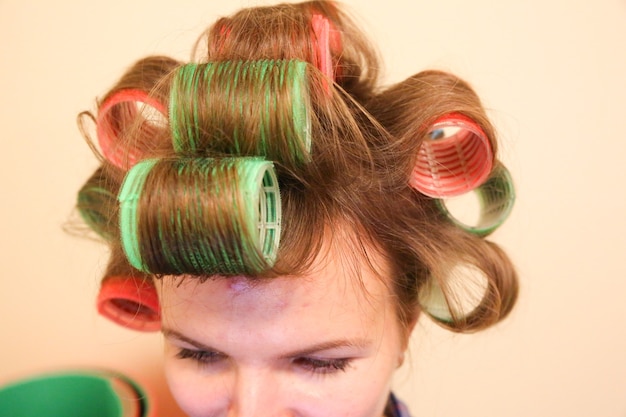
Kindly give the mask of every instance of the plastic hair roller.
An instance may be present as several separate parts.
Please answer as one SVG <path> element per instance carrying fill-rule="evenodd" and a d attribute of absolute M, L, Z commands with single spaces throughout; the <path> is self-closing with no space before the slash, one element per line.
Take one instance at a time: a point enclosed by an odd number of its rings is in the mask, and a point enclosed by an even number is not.
<path fill-rule="evenodd" d="M 334 25 L 325 14 L 330 8 L 335 9 L 334 16 L 338 18 L 335 7 L 329 4 L 324 5 L 325 10 L 302 5 L 285 5 L 283 18 L 278 20 L 256 10 L 258 14 L 237 14 L 229 18 L 218 19 L 208 34 L 208 61 L 272 59 L 297 59 L 309 62 L 333 80 L 333 65 L 332 55 L 340 57 L 342 44 L 340 32 L 336 30 Z M 255 50 L 248 50 L 253 41 L 256 46 Z M 310 16 L 310 30 L 306 20 Z M 298 9 L 305 6 L 306 12 Z M 250 25 L 256 26 L 256 31 Z M 261 33 L 262 39 L 258 39 Z"/>
<path fill-rule="evenodd" d="M 200 275 L 220 274 L 225 275 L 255 275 L 268 270 L 274 263 L 279 245 L 281 225 L 281 206 L 277 179 L 272 163 L 257 157 L 216 159 L 204 158 L 183 158 L 175 160 L 144 160 L 131 169 L 125 179 L 118 197 L 120 204 L 120 226 L 122 245 L 129 262 L 134 268 L 149 273 L 173 275 L 189 274 Z M 143 233 L 142 224 L 149 224 L 157 228 Z"/>
<path fill-rule="evenodd" d="M 150 279 L 146 277 L 120 276 L 111 276 L 103 280 L 97 300 L 97 310 L 101 315 L 122 326 L 130 329 L 149 332 L 161 330 L 160 306 L 156 290 Z"/>
<path fill-rule="evenodd" d="M 450 323 L 453 321 L 453 315 L 449 308 L 443 292 L 440 286 L 433 282 L 432 278 L 420 288 L 418 295 L 419 304 L 424 311 L 429 315 L 443 322 Z"/>
<path fill-rule="evenodd" d="M 232 29 L 226 25 L 228 21 L 227 19 L 223 19 L 221 20 L 221 24 L 219 27 L 219 36 L 215 41 L 218 46 L 217 45 L 217 50 L 220 54 L 224 51 L 225 43 L 226 39 L 231 36 Z"/>
<path fill-rule="evenodd" d="M 332 2 L 324 2 L 324 4 L 316 3 L 310 3 L 312 15 L 312 24 L 315 36 L 318 41 L 317 49 L 325 54 L 324 50 L 328 49 L 328 64 L 330 68 L 330 72 L 325 72 L 326 65 L 318 65 L 318 68 L 335 81 L 340 74 L 337 74 L 341 67 L 334 62 L 333 57 L 338 60 L 342 57 L 343 43 L 341 33 L 337 28 L 337 24 L 341 25 L 343 23 L 337 9 L 337 5 Z M 319 45 L 320 39 L 324 41 Z"/>
<path fill-rule="evenodd" d="M 150 402 L 144 389 L 133 380 L 122 374 L 112 371 L 96 369 L 80 369 L 37 375 L 15 381 L 0 387 L 0 416 L 21 417 L 43 416 L 50 417 L 77 417 L 88 416 L 111 417 L 150 417 L 156 415 L 156 411 Z"/>
<path fill-rule="evenodd" d="M 480 209 L 480 215 L 476 225 L 469 225 L 458 220 L 449 210 L 445 200 L 436 200 L 441 211 L 457 226 L 469 232 L 482 237 L 489 235 L 499 227 L 508 217 L 513 207 L 515 200 L 515 192 L 513 182 L 510 173 L 502 164 L 497 164 L 487 181 L 474 190 L 478 198 Z"/>
<path fill-rule="evenodd" d="M 470 264 L 458 264 L 448 272 L 445 281 L 447 291 L 443 291 L 439 282 L 432 278 L 420 287 L 418 294 L 419 306 L 429 315 L 438 321 L 449 324 L 459 321 L 471 322 L 474 315 L 480 315 L 487 296 L 488 282 L 482 271 Z"/>
<path fill-rule="evenodd" d="M 330 80 L 334 80 L 334 76 L 333 63 L 330 48 L 330 23 L 325 17 L 319 14 L 314 14 L 311 21 L 314 37 L 314 52 L 316 56 L 314 58 L 315 62 L 314 63 L 320 71 L 326 75 Z M 329 87 L 327 84 L 326 86 L 327 90 Z"/>
<path fill-rule="evenodd" d="M 174 150 L 182 155 L 192 155 L 209 150 L 217 153 L 232 154 L 239 156 L 264 156 L 271 160 L 278 160 L 292 166 L 308 160 L 311 147 L 311 127 L 307 63 L 298 60 L 284 61 L 263 60 L 259 61 L 230 61 L 185 65 L 176 72 L 171 86 L 169 119 Z"/>
<path fill-rule="evenodd" d="M 419 150 L 416 164 L 410 180 L 410 185 L 421 193 L 431 197 L 438 198 L 456 196 L 467 192 L 475 188 L 484 182 L 490 174 L 493 164 L 493 154 L 490 142 L 483 130 L 471 119 L 461 114 L 453 113 L 442 117 L 435 122 L 424 139 Z"/>
<path fill-rule="evenodd" d="M 101 237 L 107 240 L 111 240 L 113 236 L 111 229 L 117 227 L 117 221 L 110 218 L 115 213 L 117 204 L 116 195 L 111 192 L 106 186 L 101 168 L 99 168 L 89 179 L 78 192 L 77 201 L 77 207 L 81 216 L 87 225 Z"/>
<path fill-rule="evenodd" d="M 167 115 L 164 105 L 144 91 L 137 89 L 122 89 L 109 96 L 102 104 L 99 109 L 97 119 L 97 133 L 99 144 L 103 154 L 108 161 L 121 169 L 126 170 L 133 166 L 138 160 L 142 158 L 146 148 L 154 142 L 154 136 L 159 129 L 163 129 L 167 121 Z M 129 142 L 128 135 L 133 132 L 133 142 Z"/>

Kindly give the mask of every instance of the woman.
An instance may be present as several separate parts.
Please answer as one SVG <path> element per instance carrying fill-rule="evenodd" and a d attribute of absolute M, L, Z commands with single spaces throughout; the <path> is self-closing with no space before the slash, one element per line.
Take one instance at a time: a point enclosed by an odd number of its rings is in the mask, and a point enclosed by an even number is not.
<path fill-rule="evenodd" d="M 85 221 L 111 246 L 111 257 L 98 300 L 98 311 L 120 324 L 139 330 L 162 330 L 166 341 L 166 374 L 175 399 L 190 416 L 404 416 L 408 413 L 389 391 L 393 371 L 402 364 L 411 332 L 422 311 L 452 331 L 474 332 L 499 322 L 512 310 L 517 294 L 517 277 L 509 259 L 496 245 L 483 239 L 507 217 L 514 196 L 507 170 L 496 160 L 496 136 L 476 94 L 465 82 L 448 73 L 427 70 L 381 92 L 377 84 L 377 58 L 368 41 L 336 3 L 315 1 L 247 9 L 217 21 L 199 40 L 195 49 L 196 63 L 182 64 L 166 57 L 148 57 L 136 62 L 98 104 L 98 114 L 81 113 L 81 125 L 90 117 L 96 122 L 102 165 L 79 192 L 78 206 Z M 477 225 L 466 225 L 451 214 L 442 199 L 474 191 L 481 195 L 483 215 Z"/>

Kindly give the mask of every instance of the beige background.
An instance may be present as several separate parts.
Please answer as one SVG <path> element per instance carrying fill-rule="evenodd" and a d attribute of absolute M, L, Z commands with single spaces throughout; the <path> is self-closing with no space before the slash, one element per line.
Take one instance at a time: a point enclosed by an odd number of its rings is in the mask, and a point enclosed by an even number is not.
<path fill-rule="evenodd" d="M 411 361 L 397 378 L 397 391 L 409 404 L 415 417 L 626 416 L 626 219 L 626 189 L 624 182 L 626 147 L 626 3 L 622 0 L 529 0 L 525 1 L 467 0 L 349 0 L 379 45 L 385 62 L 385 82 L 396 82 L 426 68 L 448 69 L 469 80 L 481 95 L 502 136 L 502 158 L 511 169 L 517 184 L 518 202 L 510 220 L 492 237 L 513 256 L 523 281 L 519 306 L 507 322 L 487 332 L 466 336 L 450 334 L 423 320 L 413 338 Z M 41 371 L 80 366 L 103 366 L 123 371 L 143 382 L 160 397 L 161 415 L 175 415 L 163 385 L 160 367 L 161 336 L 128 332 L 97 317 L 93 303 L 106 256 L 102 246 L 64 233 L 61 226 L 71 217 L 75 193 L 97 164 L 75 128 L 75 114 L 93 106 L 95 97 L 102 94 L 137 57 L 160 52 L 185 60 L 196 37 L 216 17 L 253 2 L 243 1 L 185 1 L 111 0 L 105 2 L 0 0 L 0 134 L 2 139 L 1 188 L 0 382 Z"/>

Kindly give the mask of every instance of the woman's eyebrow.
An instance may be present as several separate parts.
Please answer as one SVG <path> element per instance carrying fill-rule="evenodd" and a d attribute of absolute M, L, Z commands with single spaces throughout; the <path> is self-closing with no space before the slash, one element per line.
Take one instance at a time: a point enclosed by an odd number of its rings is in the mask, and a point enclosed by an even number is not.
<path fill-rule="evenodd" d="M 324 351 L 342 348 L 352 348 L 354 347 L 360 350 L 366 350 L 373 345 L 372 340 L 365 338 L 348 338 L 344 339 L 330 340 L 309 346 L 297 349 L 293 351 L 281 354 L 281 358 L 291 358 L 305 356 Z M 163 327 L 162 332 L 165 338 L 174 338 L 204 351 L 217 351 L 217 350 L 205 344 L 199 342 L 188 337 L 177 331 Z"/>
<path fill-rule="evenodd" d="M 201 350 L 206 351 L 217 351 L 209 346 L 194 340 L 188 337 L 177 331 L 170 329 L 166 328 L 162 328 L 162 333 L 165 338 L 174 338 L 178 340 L 193 346 Z"/>

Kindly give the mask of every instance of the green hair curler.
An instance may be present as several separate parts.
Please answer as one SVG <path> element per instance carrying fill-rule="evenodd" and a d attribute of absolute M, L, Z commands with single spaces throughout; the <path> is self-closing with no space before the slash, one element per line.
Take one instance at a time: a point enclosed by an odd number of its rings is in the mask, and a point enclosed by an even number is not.
<path fill-rule="evenodd" d="M 497 229 L 507 219 L 511 212 L 515 201 L 515 192 L 513 182 L 510 173 L 502 164 L 498 164 L 493 169 L 488 179 L 480 186 L 472 191 L 478 197 L 480 208 L 480 215 L 476 225 L 469 225 L 458 220 L 450 211 L 446 205 L 446 200 L 440 199 L 435 201 L 442 212 L 452 223 L 465 230 L 476 235 L 483 237 L 487 236 Z"/>
<path fill-rule="evenodd" d="M 231 61 L 190 64 L 180 67 L 174 75 L 170 90 L 169 117 L 173 147 L 178 154 L 195 155 L 210 150 L 216 153 L 231 154 L 239 156 L 264 156 L 271 160 L 278 160 L 284 163 L 297 164 L 308 160 L 311 147 L 311 124 L 307 63 L 296 60 L 262 60 L 258 61 Z"/>
<path fill-rule="evenodd" d="M 463 322 L 472 321 L 474 317 L 479 316 L 489 302 L 489 281 L 484 271 L 474 264 L 459 261 L 446 271 L 440 280 L 432 277 L 419 288 L 418 295 L 419 304 L 422 310 L 437 321 L 442 323 L 451 324 L 455 322 Z M 441 286 L 445 286 L 445 291 Z"/>
<path fill-rule="evenodd" d="M 142 387 L 124 375 L 114 372 L 103 370 L 78 370 L 39 375 L 33 377 L 13 382 L 0 388 L 0 416 L 25 417 L 43 416 L 50 417 L 147 417 L 155 414 Z"/>
<path fill-rule="evenodd" d="M 120 203 L 120 228 L 122 245 L 128 260 L 131 265 L 137 269 L 145 272 L 149 272 L 143 262 L 140 251 L 140 245 L 138 239 L 138 227 L 137 206 L 145 184 L 146 176 L 157 163 L 158 159 L 148 159 L 137 164 L 128 172 L 118 195 L 118 200 Z"/>
<path fill-rule="evenodd" d="M 77 199 L 77 207 L 80 214 L 85 223 L 102 238 L 109 241 L 113 238 L 112 227 L 112 216 L 114 216 L 116 204 L 116 196 L 113 192 L 109 190 L 106 184 L 102 168 L 99 168 L 89 179 L 78 192 Z"/>
<path fill-rule="evenodd" d="M 271 162 L 258 157 L 220 158 L 183 158 L 172 160 L 143 160 L 129 171 L 119 195 L 122 245 L 130 264 L 137 269 L 147 273 L 178 275 L 183 274 L 205 275 L 212 274 L 235 275 L 254 275 L 270 269 L 276 258 L 280 238 L 281 222 L 281 206 L 277 178 Z M 142 224 L 150 224 L 150 231 L 142 232 Z"/>

